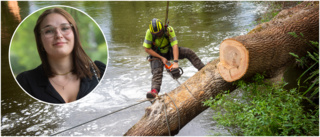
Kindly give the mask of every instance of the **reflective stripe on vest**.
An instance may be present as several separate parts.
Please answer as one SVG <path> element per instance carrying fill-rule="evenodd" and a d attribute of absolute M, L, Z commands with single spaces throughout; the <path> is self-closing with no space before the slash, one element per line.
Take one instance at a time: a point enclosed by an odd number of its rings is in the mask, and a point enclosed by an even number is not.
<path fill-rule="evenodd" d="M 143 41 L 147 44 L 152 44 L 152 41 L 146 40 L 146 39 Z"/>
<path fill-rule="evenodd" d="M 172 42 L 178 39 L 175 37 L 174 37 L 170 39 L 170 42 Z"/>

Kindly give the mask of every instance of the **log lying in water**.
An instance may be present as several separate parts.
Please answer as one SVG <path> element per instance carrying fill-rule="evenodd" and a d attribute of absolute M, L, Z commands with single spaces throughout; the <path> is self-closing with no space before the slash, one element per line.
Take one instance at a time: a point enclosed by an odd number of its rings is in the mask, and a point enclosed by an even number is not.
<path fill-rule="evenodd" d="M 177 134 L 179 130 L 179 121 L 180 123 L 180 128 L 181 128 L 203 111 L 209 107 L 202 106 L 204 105 L 201 103 L 210 97 L 215 96 L 222 91 L 235 89 L 234 85 L 223 80 L 218 71 L 216 66 L 219 60 L 216 60 L 209 63 L 197 73 L 193 76 L 187 80 L 180 86 L 175 89 L 166 95 L 161 96 L 161 99 L 155 101 L 152 106 L 146 108 L 145 112 L 146 112 L 142 119 L 131 128 L 125 135 L 132 136 L 169 135 L 168 127 L 166 121 L 168 119 L 171 135 Z M 167 119 L 166 116 L 166 112 L 167 114 Z M 188 88 L 190 91 L 189 93 Z"/>
<path fill-rule="evenodd" d="M 271 76 L 289 62 L 295 61 L 288 53 L 293 52 L 299 55 L 304 55 L 309 48 L 303 39 L 295 38 L 286 33 L 290 32 L 303 33 L 305 39 L 318 41 L 319 33 L 319 8 L 318 4 L 311 4 L 314 2 L 304 2 L 293 8 L 280 12 L 276 18 L 269 23 L 266 23 L 256 27 L 253 31 L 246 35 L 228 39 L 222 42 L 220 52 L 220 64 L 218 59 L 209 63 L 197 73 L 167 95 L 164 95 L 151 106 L 146 108 L 146 112 L 140 121 L 127 131 L 126 135 L 133 136 L 170 135 L 174 135 L 178 133 L 179 127 L 181 128 L 208 107 L 203 106 L 202 102 L 210 97 L 214 97 L 223 91 L 229 90 L 232 91 L 235 87 L 232 83 L 226 81 L 234 81 L 235 77 L 237 79 L 249 77 L 258 72 L 265 72 Z M 218 66 L 223 77 L 219 74 Z M 168 120 L 169 126 L 166 125 Z"/>
<path fill-rule="evenodd" d="M 220 46 L 220 63 L 217 65 L 221 75 L 226 81 L 231 82 L 238 80 L 241 78 L 247 78 L 252 76 L 257 73 L 269 72 L 271 78 L 273 74 L 273 71 L 278 69 L 295 58 L 288 53 L 293 52 L 299 55 L 304 55 L 311 46 L 305 46 L 309 40 L 315 41 L 319 41 L 319 8 L 318 3 L 305 2 L 293 8 L 281 12 L 272 20 L 270 22 L 259 25 L 248 34 L 227 39 L 222 42 Z M 303 35 L 303 38 L 296 38 L 289 34 L 289 32 L 294 32 L 298 35 Z"/>

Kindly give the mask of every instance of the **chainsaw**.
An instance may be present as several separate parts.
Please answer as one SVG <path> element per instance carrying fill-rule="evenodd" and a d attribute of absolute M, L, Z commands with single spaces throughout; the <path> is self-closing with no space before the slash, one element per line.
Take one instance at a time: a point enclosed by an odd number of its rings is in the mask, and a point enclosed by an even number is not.
<path fill-rule="evenodd" d="M 181 67 L 174 69 L 172 69 L 173 64 L 172 63 L 168 61 L 165 65 L 165 67 L 167 71 L 172 78 L 176 80 L 181 77 L 181 76 L 183 73 L 183 71 Z"/>
<path fill-rule="evenodd" d="M 166 70 L 171 77 L 178 82 L 179 86 L 180 85 L 182 84 L 176 79 L 180 78 L 183 73 L 183 71 L 181 67 L 174 69 L 172 69 L 173 65 L 172 63 L 168 61 L 165 65 L 164 63 L 164 65 L 166 69 Z M 156 100 L 152 100 L 148 99 L 153 105 L 153 102 Z M 190 93 L 189 89 L 188 90 Z"/>
<path fill-rule="evenodd" d="M 180 85 L 182 84 L 178 81 L 178 77 L 179 79 L 183 73 L 183 71 L 181 67 L 180 67 L 176 69 L 171 69 L 173 65 L 172 63 L 168 61 L 165 65 L 165 67 L 170 76 L 175 80 L 176 80 L 179 85 Z M 187 90 L 188 90 L 190 94 L 192 94 L 191 92 L 186 85 L 183 84 Z M 181 74 L 180 72 L 181 70 Z"/>

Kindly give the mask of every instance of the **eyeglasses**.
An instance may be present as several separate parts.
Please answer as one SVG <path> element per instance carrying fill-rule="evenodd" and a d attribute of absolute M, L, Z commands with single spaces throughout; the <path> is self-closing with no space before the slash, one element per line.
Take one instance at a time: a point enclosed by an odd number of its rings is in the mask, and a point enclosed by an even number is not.
<path fill-rule="evenodd" d="M 41 30 L 42 34 L 43 32 L 44 37 L 49 38 L 50 38 L 56 35 L 57 31 L 56 31 L 57 29 L 57 27 L 62 35 L 67 35 L 71 33 L 72 31 L 72 26 L 74 25 L 70 24 L 62 24 L 58 27 L 48 26 L 42 29 Z"/>

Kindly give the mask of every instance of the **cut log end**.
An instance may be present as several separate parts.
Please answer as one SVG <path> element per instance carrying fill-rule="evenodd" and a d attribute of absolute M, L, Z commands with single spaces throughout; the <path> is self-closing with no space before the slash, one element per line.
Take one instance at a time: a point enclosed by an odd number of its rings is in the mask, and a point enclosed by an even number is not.
<path fill-rule="evenodd" d="M 244 76 L 249 66 L 249 53 L 248 51 L 243 44 L 235 40 L 231 39 L 227 39 L 222 42 L 220 46 L 220 61 L 218 65 L 218 69 L 223 79 L 228 82 L 232 82 L 237 80 Z"/>

